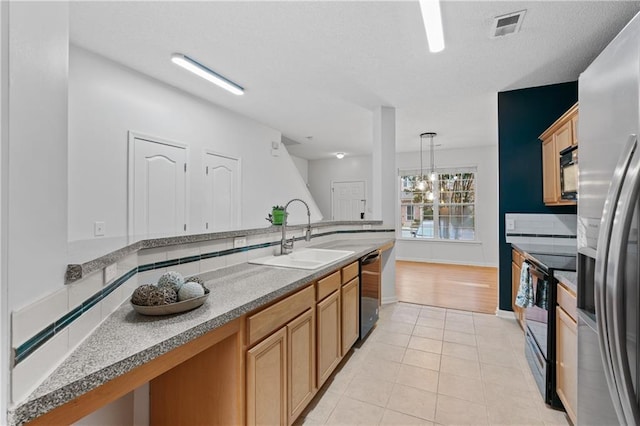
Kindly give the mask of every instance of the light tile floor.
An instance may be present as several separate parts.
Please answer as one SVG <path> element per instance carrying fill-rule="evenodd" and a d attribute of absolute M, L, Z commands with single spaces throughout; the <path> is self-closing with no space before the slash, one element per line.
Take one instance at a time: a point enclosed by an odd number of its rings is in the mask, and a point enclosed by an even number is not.
<path fill-rule="evenodd" d="M 524 336 L 516 321 L 489 315 L 402 303 L 383 306 L 377 326 L 363 344 L 355 347 L 298 420 L 297 425 L 329 424 L 400 425 L 565 425 L 569 424 L 564 413 L 546 407 L 537 388 L 524 356 Z"/>

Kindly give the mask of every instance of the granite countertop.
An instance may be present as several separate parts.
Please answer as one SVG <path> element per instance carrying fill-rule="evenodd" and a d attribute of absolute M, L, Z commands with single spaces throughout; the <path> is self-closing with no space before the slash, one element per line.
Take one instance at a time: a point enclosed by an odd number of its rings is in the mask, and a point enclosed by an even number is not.
<path fill-rule="evenodd" d="M 268 303 L 354 261 L 373 250 L 394 243 L 395 239 L 382 237 L 369 239 L 335 240 L 314 246 L 355 251 L 349 257 L 323 268 L 311 271 L 264 266 L 245 263 L 200 274 L 211 292 L 204 305 L 187 313 L 162 317 L 147 317 L 136 313 L 129 303 L 124 303 L 111 315 L 22 403 L 17 405 L 10 413 L 11 423 L 21 425 L 62 405 L 85 393 L 154 359 L 202 335 Z"/>
<path fill-rule="evenodd" d="M 554 276 L 557 279 L 565 285 L 575 293 L 577 294 L 577 273 L 569 271 L 557 271 Z"/>

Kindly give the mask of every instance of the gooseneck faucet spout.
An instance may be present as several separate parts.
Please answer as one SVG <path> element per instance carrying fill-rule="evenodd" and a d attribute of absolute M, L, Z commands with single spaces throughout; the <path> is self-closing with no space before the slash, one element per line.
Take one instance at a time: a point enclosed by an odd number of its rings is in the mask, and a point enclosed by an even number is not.
<path fill-rule="evenodd" d="M 285 205 L 284 210 L 284 216 L 282 226 L 281 255 L 285 255 L 290 253 L 293 249 L 295 237 L 293 237 L 288 241 L 286 237 L 287 215 L 288 217 L 287 210 L 288 206 L 294 201 L 298 201 L 304 204 L 307 210 L 308 221 L 307 228 L 305 235 L 305 240 L 310 242 L 311 238 L 310 211 L 308 204 L 301 199 L 296 198 L 291 200 Z"/>

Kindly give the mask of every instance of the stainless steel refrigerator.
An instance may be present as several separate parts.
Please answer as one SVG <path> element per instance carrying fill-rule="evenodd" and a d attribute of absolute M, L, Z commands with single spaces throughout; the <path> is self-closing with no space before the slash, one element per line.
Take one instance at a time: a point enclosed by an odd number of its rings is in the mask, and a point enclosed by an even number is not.
<path fill-rule="evenodd" d="M 639 341 L 640 323 L 638 232 L 640 173 L 640 147 L 637 140 L 640 130 L 640 17 L 637 15 L 579 77 L 579 118 L 578 131 L 579 149 L 578 237 L 578 424 L 607 425 L 623 424 L 634 425 L 640 424 L 640 413 L 638 399 L 640 379 Z"/>

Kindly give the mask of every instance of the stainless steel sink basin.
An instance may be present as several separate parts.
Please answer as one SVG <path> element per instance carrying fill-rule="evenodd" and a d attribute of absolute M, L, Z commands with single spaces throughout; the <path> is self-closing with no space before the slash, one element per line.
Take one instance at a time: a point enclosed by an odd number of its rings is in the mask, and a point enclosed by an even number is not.
<path fill-rule="evenodd" d="M 301 248 L 287 255 L 273 256 L 268 256 L 248 261 L 253 264 L 300 269 L 315 269 L 323 267 L 352 255 L 353 251 L 323 249 L 306 248 Z"/>

